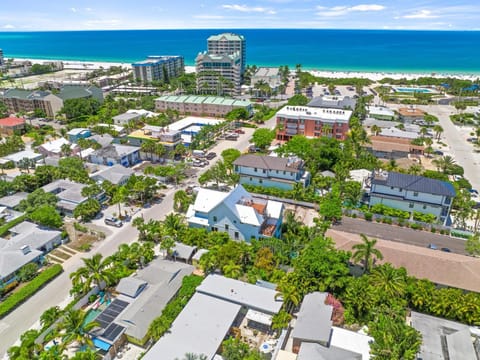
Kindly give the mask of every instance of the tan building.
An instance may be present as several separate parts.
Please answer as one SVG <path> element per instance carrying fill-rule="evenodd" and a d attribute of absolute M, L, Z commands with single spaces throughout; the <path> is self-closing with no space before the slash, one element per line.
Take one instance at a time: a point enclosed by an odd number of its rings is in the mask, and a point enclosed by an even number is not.
<path fill-rule="evenodd" d="M 229 96 L 240 95 L 241 89 L 241 60 L 240 53 L 226 54 L 220 55 L 204 52 L 198 54 L 196 61 L 197 89 L 200 93 L 218 95 L 227 95 Z"/>
<path fill-rule="evenodd" d="M 25 119 L 21 118 L 9 117 L 6 118 L 0 119 L 0 132 L 3 134 L 12 135 L 14 134 L 19 135 L 25 132 Z"/>
<path fill-rule="evenodd" d="M 415 107 L 406 107 L 402 108 L 399 108 L 398 111 L 400 120 L 404 122 L 411 123 L 416 121 L 420 121 L 424 120 L 425 112 L 422 110 Z"/>
<path fill-rule="evenodd" d="M 160 97 L 155 100 L 155 111 L 162 112 L 168 110 L 175 110 L 182 114 L 187 114 L 195 116 L 201 116 L 222 117 L 234 109 L 239 108 L 244 108 L 249 114 L 253 114 L 253 108 L 251 103 L 246 100 L 240 100 L 211 96 L 187 96 L 164 96 Z"/>
<path fill-rule="evenodd" d="M 411 143 L 411 139 L 400 138 L 396 137 L 382 136 L 371 136 L 370 138 L 371 142 L 366 144 L 365 143 L 365 148 L 371 152 L 375 157 L 389 159 L 393 159 L 406 158 L 410 155 L 423 155 L 424 151 L 424 146 L 418 145 L 414 145 Z"/>

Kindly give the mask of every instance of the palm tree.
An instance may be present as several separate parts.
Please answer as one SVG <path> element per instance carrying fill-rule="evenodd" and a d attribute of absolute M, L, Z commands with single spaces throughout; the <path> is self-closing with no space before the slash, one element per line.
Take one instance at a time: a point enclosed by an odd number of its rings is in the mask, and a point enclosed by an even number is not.
<path fill-rule="evenodd" d="M 62 144 L 61 147 L 61 154 L 66 157 L 70 156 L 72 152 L 72 150 L 69 144 Z"/>
<path fill-rule="evenodd" d="M 375 248 L 376 242 L 377 244 L 377 239 L 369 239 L 365 234 L 360 234 L 363 242 L 364 243 L 356 244 L 352 247 L 355 251 L 352 257 L 354 262 L 361 262 L 363 265 L 363 273 L 368 273 L 375 263 L 376 260 L 383 260 L 383 255 L 379 250 Z"/>
<path fill-rule="evenodd" d="M 118 215 L 120 218 L 121 214 L 121 203 L 125 201 L 128 195 L 128 190 L 124 187 L 126 186 L 119 186 L 121 187 L 117 187 L 113 195 L 111 202 L 118 205 Z"/>
<path fill-rule="evenodd" d="M 174 197 L 174 205 L 173 207 L 175 211 L 180 212 L 186 212 L 188 208 L 188 207 L 192 202 L 192 198 L 187 194 L 185 190 L 179 190 L 175 192 Z"/>
<path fill-rule="evenodd" d="M 52 324 L 59 318 L 62 312 L 59 306 L 55 306 L 46 310 L 40 317 L 40 323 L 42 327 L 50 326 Z"/>
<path fill-rule="evenodd" d="M 449 155 L 447 155 L 440 158 L 432 160 L 432 162 L 437 168 L 437 170 L 441 170 L 444 174 L 448 173 L 453 166 L 456 165 L 454 158 Z"/>
<path fill-rule="evenodd" d="M 410 174 L 415 175 L 419 175 L 421 174 L 423 169 L 421 165 L 417 164 L 414 164 L 410 166 L 407 171 Z"/>
<path fill-rule="evenodd" d="M 165 234 L 166 235 L 170 236 L 175 240 L 173 241 L 177 241 L 178 235 L 185 229 L 185 225 L 183 220 L 183 216 L 179 214 L 169 213 L 165 218 L 163 222 L 163 230 Z"/>
<path fill-rule="evenodd" d="M 371 276 L 371 280 L 372 285 L 379 289 L 379 293 L 383 293 L 386 297 L 392 299 L 398 297 L 402 297 L 405 292 L 407 284 L 406 283 L 406 272 L 404 268 L 396 269 L 391 264 L 387 263 L 382 265 L 375 268 L 372 272 Z"/>
<path fill-rule="evenodd" d="M 285 278 L 279 284 L 277 288 L 278 292 L 275 295 L 275 299 L 282 298 L 284 303 L 284 307 L 288 313 L 289 312 L 300 303 L 300 295 L 298 287 L 290 282 Z"/>
<path fill-rule="evenodd" d="M 64 334 L 61 340 L 67 344 L 69 344 L 73 342 L 77 342 L 81 347 L 85 345 L 92 347 L 94 346 L 91 338 L 89 334 L 94 328 L 100 326 L 99 322 L 93 321 L 85 324 L 86 320 L 87 313 L 81 310 L 69 309 L 64 315 L 62 320 L 59 325 L 60 329 L 64 330 Z"/>
<path fill-rule="evenodd" d="M 444 130 L 440 125 L 435 125 L 433 128 L 433 130 L 435 134 L 435 139 L 436 137 L 437 141 L 439 141 Z"/>
<path fill-rule="evenodd" d="M 242 275 L 242 267 L 239 265 L 235 264 L 232 262 L 229 263 L 223 267 L 222 271 L 226 277 L 230 278 L 237 279 Z"/>
<path fill-rule="evenodd" d="M 108 286 L 114 282 L 114 277 L 112 273 L 110 268 L 111 264 L 111 259 L 107 258 L 102 261 L 102 256 L 99 252 L 91 258 L 82 258 L 85 266 L 81 267 L 74 272 L 70 274 L 70 280 L 71 278 L 74 285 L 81 284 L 83 285 L 83 289 L 87 291 L 91 288 L 92 283 L 96 285 L 100 289 L 102 288 L 104 283 Z"/>
<path fill-rule="evenodd" d="M 380 127 L 376 125 L 372 125 L 371 129 L 369 130 L 371 130 L 371 134 L 376 136 L 377 135 L 381 132 L 381 128 Z"/>

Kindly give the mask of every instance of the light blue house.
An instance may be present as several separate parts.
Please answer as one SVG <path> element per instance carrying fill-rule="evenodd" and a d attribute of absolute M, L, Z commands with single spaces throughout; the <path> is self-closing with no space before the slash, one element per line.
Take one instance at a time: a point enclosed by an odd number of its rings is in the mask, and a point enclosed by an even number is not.
<path fill-rule="evenodd" d="M 310 173 L 304 170 L 304 161 L 296 157 L 291 157 L 285 158 L 270 156 L 259 156 L 251 154 L 247 154 L 240 157 L 234 161 L 234 172 L 240 175 L 240 184 L 246 184 L 267 187 L 272 187 L 284 190 L 292 190 L 296 183 L 300 183 L 305 187 L 309 185 L 310 181 Z"/>
<path fill-rule="evenodd" d="M 74 128 L 67 133 L 69 141 L 73 143 L 75 143 L 80 139 L 85 139 L 90 137 L 91 136 L 91 132 L 89 129 L 83 128 Z"/>
<path fill-rule="evenodd" d="M 238 240 L 249 241 L 254 238 L 275 237 L 279 237 L 281 229 L 283 210 L 283 203 L 275 201 L 256 198 L 252 197 L 241 185 L 239 185 L 229 193 L 211 190 L 203 188 L 199 190 L 194 204 L 189 206 L 186 217 L 190 227 L 204 228 L 210 231 L 218 231 L 227 232 L 232 239 Z"/>
<path fill-rule="evenodd" d="M 369 205 L 381 204 L 401 210 L 411 212 L 415 211 L 426 214 L 431 214 L 435 215 L 438 221 L 445 225 L 449 216 L 453 200 L 456 195 L 455 189 L 451 183 L 419 176 L 386 171 L 384 172 L 374 172 L 371 179 L 370 198 Z"/>

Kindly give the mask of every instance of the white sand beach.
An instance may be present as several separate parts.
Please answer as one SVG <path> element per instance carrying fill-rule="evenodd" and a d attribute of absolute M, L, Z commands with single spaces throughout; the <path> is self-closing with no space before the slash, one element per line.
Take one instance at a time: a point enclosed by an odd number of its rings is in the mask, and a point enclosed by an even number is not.
<path fill-rule="evenodd" d="M 451 77 L 466 80 L 474 81 L 480 78 L 480 74 L 464 74 L 460 73 L 456 74 L 452 73 L 419 73 L 397 72 L 380 72 L 342 71 L 314 70 L 305 70 L 318 77 L 339 78 L 367 78 L 374 81 L 378 81 L 384 78 L 400 79 L 404 78 L 408 80 L 415 79 L 421 77 L 429 77 L 442 78 Z M 120 66 L 126 68 L 131 68 L 131 63 L 108 62 L 88 61 L 64 60 L 32 59 L 15 58 L 15 60 L 22 60 L 29 61 L 33 63 L 40 63 L 54 61 L 63 61 L 65 69 L 86 70 L 93 70 L 101 68 L 108 68 L 114 66 Z M 195 66 L 185 66 L 185 73 L 195 73 Z"/>

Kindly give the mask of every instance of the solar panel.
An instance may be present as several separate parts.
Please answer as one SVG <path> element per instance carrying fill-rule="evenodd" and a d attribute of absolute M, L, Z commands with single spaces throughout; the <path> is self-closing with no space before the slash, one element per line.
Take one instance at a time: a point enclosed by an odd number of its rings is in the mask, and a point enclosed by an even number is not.
<path fill-rule="evenodd" d="M 105 339 L 112 342 L 117 338 L 119 334 L 121 334 L 124 329 L 125 331 L 125 327 L 119 325 L 114 323 L 112 323 L 106 328 L 104 332 L 101 336 Z"/>
<path fill-rule="evenodd" d="M 99 323 L 102 328 L 106 329 L 115 319 L 129 304 L 128 302 L 116 299 L 110 303 L 106 309 L 101 312 L 95 320 Z"/>

